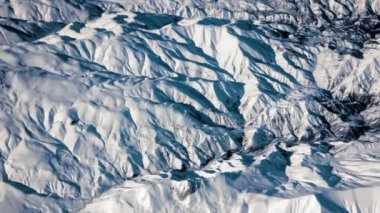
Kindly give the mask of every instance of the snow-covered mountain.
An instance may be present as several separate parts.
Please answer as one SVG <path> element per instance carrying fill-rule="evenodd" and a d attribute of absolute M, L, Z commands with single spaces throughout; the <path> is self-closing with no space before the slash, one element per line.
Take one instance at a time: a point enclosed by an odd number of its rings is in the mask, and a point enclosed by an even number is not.
<path fill-rule="evenodd" d="M 380 186 L 380 19 L 380 0 L 297 0 L 290 1 L 244 0 L 240 1 L 226 0 L 151 0 L 0 0 L 0 212 L 375 212 L 380 211 L 378 190 Z"/>

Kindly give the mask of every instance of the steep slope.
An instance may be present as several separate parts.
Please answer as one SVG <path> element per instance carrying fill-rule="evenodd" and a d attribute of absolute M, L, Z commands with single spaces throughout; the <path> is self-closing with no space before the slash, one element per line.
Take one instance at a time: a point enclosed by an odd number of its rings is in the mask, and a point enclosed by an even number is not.
<path fill-rule="evenodd" d="M 240 3 L 232 1 L 186 1 L 183 6 L 179 1 L 11 1 L 2 3 L 0 14 L 4 17 L 0 26 L 3 38 L 0 48 L 0 119 L 1 195 L 0 208 L 12 212 L 34 211 L 43 212 L 77 211 L 92 212 L 137 211 L 192 211 L 206 209 L 210 211 L 274 211 L 286 204 L 285 212 L 331 211 L 377 211 L 378 203 L 374 192 L 379 182 L 377 157 L 380 126 L 379 3 L 375 1 L 313 1 L 245 1 Z M 372 193 L 368 202 L 360 199 L 360 194 Z"/>
<path fill-rule="evenodd" d="M 0 0 L 0 11 L 1 17 L 7 17 L 19 19 L 28 20 L 51 22 L 63 22 L 67 23 L 75 21 L 87 21 L 97 17 L 103 12 L 101 8 L 87 0 L 66 0 L 62 1 L 58 0 Z"/>
<path fill-rule="evenodd" d="M 27 42 L 33 41 L 55 32 L 59 30 L 65 26 L 65 25 L 61 23 L 51 22 L 29 21 L 22 20 L 16 19 L 2 18 L 0 21 L 0 45 L 10 45 L 21 42 Z"/>

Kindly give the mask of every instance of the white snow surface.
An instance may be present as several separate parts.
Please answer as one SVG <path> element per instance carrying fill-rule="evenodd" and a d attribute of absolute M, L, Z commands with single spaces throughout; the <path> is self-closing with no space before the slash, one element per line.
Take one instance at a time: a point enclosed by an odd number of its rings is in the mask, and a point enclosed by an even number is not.
<path fill-rule="evenodd" d="M 268 0 L 154 0 L 0 0 L 0 212 L 380 212 L 380 206 L 380 105 L 380 0 L 300 0 L 294 1 Z"/>

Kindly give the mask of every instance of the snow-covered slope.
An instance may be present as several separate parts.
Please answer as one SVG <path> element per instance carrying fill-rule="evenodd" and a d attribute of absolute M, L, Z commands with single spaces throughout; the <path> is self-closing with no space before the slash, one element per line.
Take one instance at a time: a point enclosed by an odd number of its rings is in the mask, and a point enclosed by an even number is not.
<path fill-rule="evenodd" d="M 377 191 L 380 181 L 379 161 L 380 117 L 380 1 L 263 1 L 126 1 L 99 0 L 95 1 L 30 1 L 11 0 L 1 2 L 0 11 L 0 156 L 0 209 L 9 212 L 126 212 L 179 212 L 233 212 L 378 212 L 379 207 Z"/>

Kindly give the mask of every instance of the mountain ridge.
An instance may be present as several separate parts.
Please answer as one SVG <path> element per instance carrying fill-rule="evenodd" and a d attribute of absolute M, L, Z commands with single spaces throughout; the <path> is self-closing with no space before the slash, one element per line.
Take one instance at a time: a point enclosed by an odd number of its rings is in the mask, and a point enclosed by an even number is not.
<path fill-rule="evenodd" d="M 313 211 L 303 204 L 289 204 L 289 199 L 295 199 L 295 203 L 307 202 L 297 198 L 310 194 L 314 207 L 326 211 L 353 211 L 368 207 L 375 211 L 377 204 L 369 204 L 350 194 L 372 192 L 378 181 L 376 152 L 380 125 L 379 2 L 375 1 L 299 1 L 246 1 L 240 4 L 230 1 L 186 1 L 182 8 L 179 1 L 70 1 L 27 1 L 9 0 L 0 7 L 2 40 L 0 40 L 0 126 L 1 185 L 4 190 L 0 207 L 13 212 L 31 211 L 50 212 L 79 211 L 90 212 L 139 210 L 149 212 L 156 208 L 160 211 L 192 211 L 191 206 L 198 206 L 211 212 L 227 211 L 226 206 L 236 201 L 241 211 L 271 211 L 283 202 L 291 206 L 283 211 Z M 348 206 L 346 202 L 359 202 L 356 207 Z M 270 200 L 274 205 L 262 204 L 263 200 Z M 148 199 L 150 205 L 145 205 L 144 199 Z M 254 207 L 258 202 L 263 207 Z"/>

